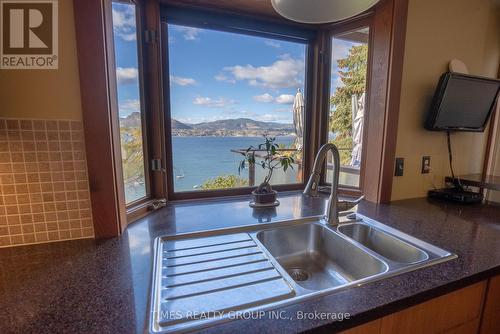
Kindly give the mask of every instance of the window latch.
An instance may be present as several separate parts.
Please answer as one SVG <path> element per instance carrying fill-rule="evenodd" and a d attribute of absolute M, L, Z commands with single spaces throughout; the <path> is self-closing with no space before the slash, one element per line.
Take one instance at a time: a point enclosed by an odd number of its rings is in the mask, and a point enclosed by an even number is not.
<path fill-rule="evenodd" d="M 163 172 L 162 164 L 161 159 L 152 159 L 151 162 L 151 169 L 152 171 L 156 171 Z"/>
<path fill-rule="evenodd" d="M 157 31 L 155 30 L 145 30 L 144 33 L 144 39 L 146 43 L 156 43 L 157 41 Z"/>

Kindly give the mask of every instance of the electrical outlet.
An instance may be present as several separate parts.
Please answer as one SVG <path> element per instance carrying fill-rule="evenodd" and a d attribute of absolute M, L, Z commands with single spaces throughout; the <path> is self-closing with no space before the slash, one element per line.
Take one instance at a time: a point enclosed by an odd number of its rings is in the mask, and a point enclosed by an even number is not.
<path fill-rule="evenodd" d="M 404 158 L 396 158 L 395 171 L 395 176 L 403 176 L 404 170 Z"/>
<path fill-rule="evenodd" d="M 422 159 L 422 163 L 421 172 L 422 174 L 426 174 L 430 173 L 431 167 L 430 168 L 430 163 L 431 157 L 429 156 L 423 156 Z"/>

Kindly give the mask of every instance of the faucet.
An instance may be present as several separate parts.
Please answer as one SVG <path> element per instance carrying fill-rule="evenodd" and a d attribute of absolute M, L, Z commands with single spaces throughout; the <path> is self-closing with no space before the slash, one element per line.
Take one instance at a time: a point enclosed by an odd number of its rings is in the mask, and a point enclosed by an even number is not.
<path fill-rule="evenodd" d="M 334 225 L 339 225 L 339 211 L 347 211 L 359 203 L 364 197 L 363 195 L 354 201 L 339 201 L 337 193 L 338 189 L 340 166 L 340 155 L 336 146 L 330 142 L 321 147 L 316 157 L 311 175 L 305 188 L 303 194 L 307 196 L 318 197 L 318 191 L 322 169 L 328 152 L 331 151 L 333 156 L 334 169 L 333 170 L 333 178 L 331 184 L 331 191 L 328 199 L 324 218 L 327 224 Z"/>

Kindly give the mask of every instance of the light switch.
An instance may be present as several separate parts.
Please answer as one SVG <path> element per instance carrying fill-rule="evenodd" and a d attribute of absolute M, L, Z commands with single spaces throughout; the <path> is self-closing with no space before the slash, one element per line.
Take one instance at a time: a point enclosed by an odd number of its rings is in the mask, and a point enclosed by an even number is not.
<path fill-rule="evenodd" d="M 422 159 L 422 163 L 421 172 L 422 174 L 426 174 L 430 173 L 430 168 L 431 170 L 430 163 L 431 157 L 429 156 L 423 156 Z"/>
<path fill-rule="evenodd" d="M 404 170 L 404 158 L 396 158 L 395 171 L 395 176 L 403 176 Z"/>

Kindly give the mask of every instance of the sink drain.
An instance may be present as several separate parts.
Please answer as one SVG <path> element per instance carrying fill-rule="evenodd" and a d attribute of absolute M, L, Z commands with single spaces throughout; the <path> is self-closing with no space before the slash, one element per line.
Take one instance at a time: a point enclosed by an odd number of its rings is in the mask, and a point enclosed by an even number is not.
<path fill-rule="evenodd" d="M 294 269 L 290 269 L 288 272 L 291 277 L 296 281 L 305 281 L 309 279 L 309 273 L 306 271 L 301 269 L 295 268 Z"/>

